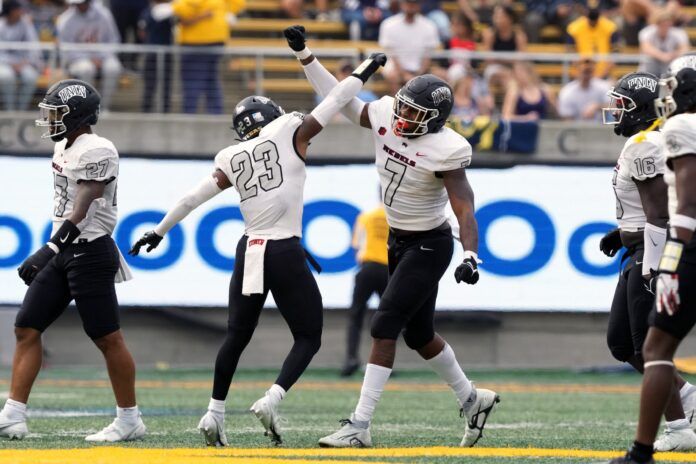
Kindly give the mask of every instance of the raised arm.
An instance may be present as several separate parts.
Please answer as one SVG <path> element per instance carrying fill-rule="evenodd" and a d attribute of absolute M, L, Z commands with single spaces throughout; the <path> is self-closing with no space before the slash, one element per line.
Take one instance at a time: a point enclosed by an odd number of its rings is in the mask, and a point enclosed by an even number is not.
<path fill-rule="evenodd" d="M 232 185 L 227 176 L 221 170 L 215 170 L 211 176 L 207 176 L 195 187 L 178 200 L 176 204 L 170 209 L 154 230 L 145 233 L 133 246 L 129 252 L 130 255 L 137 256 L 143 246 L 148 245 L 146 251 L 149 253 L 158 246 L 166 233 L 195 209 L 218 194 Z"/>
<path fill-rule="evenodd" d="M 479 281 L 478 264 L 478 226 L 474 214 L 474 194 L 466 176 L 465 168 L 442 172 L 443 181 L 449 197 L 450 203 L 458 222 L 460 239 L 464 252 L 464 260 L 455 271 L 455 278 L 458 283 L 463 281 L 469 284 L 475 284 Z"/>
<path fill-rule="evenodd" d="M 310 114 L 306 116 L 295 134 L 295 148 L 302 157 L 306 157 L 306 151 L 311 139 L 319 133 L 338 112 L 355 97 L 362 88 L 363 84 L 382 66 L 386 63 L 386 55 L 379 53 L 372 55 L 366 60 L 349 76 L 334 87 L 324 99 Z"/>
<path fill-rule="evenodd" d="M 315 91 L 322 97 L 326 97 L 337 84 L 338 86 L 338 81 L 318 60 L 305 45 L 306 40 L 304 27 L 299 25 L 289 27 L 284 30 L 284 34 L 290 47 L 302 65 L 306 76 Z M 341 111 L 349 120 L 365 128 L 371 128 L 368 113 L 368 108 L 369 104 L 364 102 L 356 97 L 353 97 Z"/>

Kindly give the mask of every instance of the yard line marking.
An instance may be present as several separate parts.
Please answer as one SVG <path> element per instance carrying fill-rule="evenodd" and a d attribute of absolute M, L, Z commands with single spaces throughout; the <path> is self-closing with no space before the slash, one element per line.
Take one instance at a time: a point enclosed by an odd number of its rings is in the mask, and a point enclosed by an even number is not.
<path fill-rule="evenodd" d="M 590 393 L 613 394 L 638 394 L 640 390 L 640 385 L 614 384 L 536 384 L 493 382 L 482 382 L 481 385 L 501 393 Z M 362 383 L 358 382 L 333 382 L 301 381 L 293 386 L 293 390 L 316 391 L 360 391 Z M 149 389 L 163 388 L 196 389 L 209 389 L 213 386 L 211 381 L 176 381 L 140 380 L 136 382 L 136 388 Z M 109 381 L 105 380 L 40 379 L 36 382 L 39 386 L 52 387 L 81 388 L 111 388 Z M 440 392 L 451 391 L 447 385 L 439 383 L 394 382 L 385 386 L 385 391 L 410 392 Z M 241 381 L 232 384 L 232 389 L 241 390 L 267 389 L 268 381 Z M 0 385 L 9 385 L 9 380 L 0 378 Z"/>
<path fill-rule="evenodd" d="M 443 447 L 378 448 L 370 449 L 298 449 L 266 448 L 262 449 L 222 448 L 147 449 L 136 448 L 98 447 L 85 449 L 61 450 L 0 450 L 0 461 L 15 464 L 84 464 L 98 462 L 102 464 L 128 464 L 142 462 L 150 464 L 199 464 L 221 462 L 218 458 L 226 458 L 225 463 L 282 463 L 284 458 L 299 458 L 292 460 L 293 464 L 311 464 L 328 461 L 316 459 L 327 458 L 403 458 L 426 457 L 473 457 L 551 458 L 609 459 L 622 455 L 621 451 L 538 448 L 477 448 Z M 656 458 L 661 461 L 685 463 L 696 463 L 696 453 L 657 453 Z M 363 461 L 347 461 L 334 459 L 327 462 L 340 462 L 344 464 L 352 464 Z M 11 458 L 7 462 L 2 458 Z"/>

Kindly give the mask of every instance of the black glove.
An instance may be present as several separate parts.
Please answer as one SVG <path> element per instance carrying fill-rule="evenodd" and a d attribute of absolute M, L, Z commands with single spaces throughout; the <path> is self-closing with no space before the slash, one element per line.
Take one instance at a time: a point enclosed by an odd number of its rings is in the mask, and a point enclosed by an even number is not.
<path fill-rule="evenodd" d="M 137 256 L 139 253 L 142 246 L 148 245 L 146 251 L 149 253 L 158 246 L 163 239 L 164 238 L 160 236 L 153 231 L 148 231 L 135 243 L 129 252 L 129 255 L 133 256 Z"/>
<path fill-rule="evenodd" d="M 25 283 L 26 285 L 30 285 L 36 276 L 49 262 L 57 254 L 47 245 L 44 246 L 30 256 L 22 263 L 18 269 L 18 273 L 20 277 Z"/>
<path fill-rule="evenodd" d="M 385 65 L 387 61 L 387 56 L 383 53 L 373 53 L 359 66 L 353 71 L 352 76 L 356 77 L 362 80 L 364 84 L 380 67 Z"/>
<path fill-rule="evenodd" d="M 457 283 L 464 282 L 471 285 L 478 283 L 479 278 L 478 265 L 476 261 L 473 257 L 467 257 L 456 269 L 454 275 Z"/>
<path fill-rule="evenodd" d="M 291 49 L 295 51 L 302 51 L 305 47 L 305 43 L 306 39 L 305 34 L 305 30 L 304 26 L 298 25 L 294 25 L 289 27 L 284 30 L 284 34 Z"/>
<path fill-rule="evenodd" d="M 609 257 L 613 257 L 623 246 L 620 235 L 620 230 L 617 228 L 608 232 L 600 241 L 599 247 L 602 252 Z"/>

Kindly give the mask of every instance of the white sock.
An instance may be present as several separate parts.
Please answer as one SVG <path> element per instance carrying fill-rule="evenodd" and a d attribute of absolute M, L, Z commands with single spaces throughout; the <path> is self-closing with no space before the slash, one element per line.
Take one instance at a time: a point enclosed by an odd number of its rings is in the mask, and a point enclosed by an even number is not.
<path fill-rule="evenodd" d="M 685 383 L 680 390 L 680 395 L 682 402 L 686 399 L 685 398 L 691 394 L 694 388 L 694 385 L 690 384 L 689 382 L 685 382 Z"/>
<path fill-rule="evenodd" d="M 216 415 L 222 416 L 224 419 L 225 409 L 225 400 L 216 400 L 212 398 L 211 398 L 209 403 L 208 410 L 209 411 Z"/>
<path fill-rule="evenodd" d="M 117 416 L 120 420 L 129 424 L 134 424 L 139 417 L 140 413 L 137 405 L 130 408 L 122 408 L 118 407 L 116 408 Z"/>
<path fill-rule="evenodd" d="M 279 404 L 284 397 L 286 393 L 285 389 L 277 384 L 273 384 L 269 389 L 267 393 L 271 402 L 275 405 Z"/>
<path fill-rule="evenodd" d="M 2 411 L 8 419 L 19 420 L 26 420 L 27 412 L 27 408 L 26 404 L 8 398 Z"/>
<path fill-rule="evenodd" d="M 393 369 L 369 363 L 366 366 L 363 384 L 361 390 L 360 398 L 354 414 L 354 419 L 361 422 L 369 423 L 386 384 Z"/>
<path fill-rule="evenodd" d="M 430 366 L 450 387 L 456 396 L 460 406 L 463 407 L 472 395 L 473 387 L 458 363 L 456 359 L 455 354 L 450 345 L 446 344 L 441 353 L 426 361 Z"/>
<path fill-rule="evenodd" d="M 671 421 L 666 421 L 665 426 L 666 424 L 666 427 L 672 430 L 678 430 L 690 428 L 690 424 L 688 420 L 686 419 L 677 419 L 679 420 Z"/>

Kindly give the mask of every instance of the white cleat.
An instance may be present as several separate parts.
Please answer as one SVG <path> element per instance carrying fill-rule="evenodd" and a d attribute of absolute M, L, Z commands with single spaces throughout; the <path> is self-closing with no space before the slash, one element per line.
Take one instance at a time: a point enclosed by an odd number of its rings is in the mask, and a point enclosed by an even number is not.
<path fill-rule="evenodd" d="M 663 434 L 658 438 L 654 444 L 654 449 L 658 452 L 681 451 L 691 451 L 696 450 L 696 433 L 690 428 L 678 429 L 676 430 L 665 427 Z"/>
<path fill-rule="evenodd" d="M 696 428 L 696 386 L 689 391 L 689 392 L 682 400 L 682 406 L 685 414 L 685 418 L 691 423 L 692 428 Z"/>
<path fill-rule="evenodd" d="M 372 441 L 369 426 L 366 428 L 355 426 L 353 414 L 350 419 L 341 419 L 342 428 L 336 432 L 328 436 L 321 438 L 318 443 L 320 447 L 337 448 L 365 448 L 372 447 Z"/>
<path fill-rule="evenodd" d="M 131 425 L 126 423 L 117 417 L 113 422 L 101 431 L 86 437 L 85 440 L 89 442 L 106 442 L 110 443 L 135 440 L 143 438 L 146 433 L 146 428 L 141 418 L 138 417 L 137 422 Z"/>
<path fill-rule="evenodd" d="M 486 423 L 496 404 L 500 402 L 500 396 L 493 391 L 486 389 L 476 389 L 477 395 L 476 400 L 465 410 L 463 407 L 460 411 L 460 417 L 466 417 L 467 421 L 464 437 L 459 445 L 463 447 L 473 447 L 483 435 L 483 431 Z"/>
<path fill-rule="evenodd" d="M 11 419 L 0 413 L 0 438 L 6 438 L 20 440 L 24 438 L 28 433 L 28 429 L 26 424 L 26 420 L 22 419 Z"/>
<path fill-rule="evenodd" d="M 223 447 L 228 446 L 228 442 L 226 436 L 224 428 L 224 416 L 215 414 L 209 411 L 200 420 L 197 428 L 202 434 L 208 446 Z"/>
<path fill-rule="evenodd" d="M 274 404 L 270 399 L 269 392 L 266 392 L 265 396 L 256 401 L 250 408 L 250 411 L 259 419 L 265 430 L 264 435 L 269 437 L 275 445 L 282 445 L 280 422 L 281 420 L 277 410 L 277 404 Z"/>

